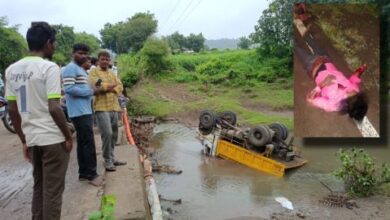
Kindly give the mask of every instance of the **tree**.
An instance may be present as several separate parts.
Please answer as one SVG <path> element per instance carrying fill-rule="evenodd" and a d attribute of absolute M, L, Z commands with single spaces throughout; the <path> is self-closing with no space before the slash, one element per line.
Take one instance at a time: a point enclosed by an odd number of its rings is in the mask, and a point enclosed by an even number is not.
<path fill-rule="evenodd" d="M 187 37 L 186 36 L 185 43 L 185 47 L 188 49 L 192 50 L 196 52 L 199 52 L 202 48 L 203 50 L 204 46 L 205 38 L 204 38 L 202 33 L 200 33 L 197 35 L 196 35 L 192 33 Z"/>
<path fill-rule="evenodd" d="M 133 16 L 123 25 L 123 29 L 119 33 L 119 41 L 122 41 L 124 45 L 124 49 L 127 51 L 138 52 L 143 46 L 148 37 L 155 33 L 157 30 L 157 20 L 154 19 L 154 14 L 146 13 L 137 13 Z M 124 51 L 117 51 L 120 52 L 126 52 Z"/>
<path fill-rule="evenodd" d="M 292 8 L 294 2 L 301 2 L 303 1 L 291 0 L 272 0 L 267 10 L 264 10 L 258 22 L 255 26 L 255 32 L 249 35 L 253 42 L 259 44 L 259 51 L 260 55 L 267 56 L 285 57 L 288 56 L 292 57 Z M 382 7 L 382 22 L 386 23 L 390 9 L 390 5 L 387 0 L 306 0 L 305 3 L 376 3 Z M 382 31 L 387 29 L 383 29 L 384 25 L 381 25 Z M 389 32 L 388 27 L 387 30 Z"/>
<path fill-rule="evenodd" d="M 8 26 L 8 22 L 6 17 L 0 17 L 0 58 L 1 56 L 0 63 L 0 73 L 4 74 L 5 70 L 9 65 L 18 60 L 27 54 L 27 44 L 25 40 L 17 31 L 17 26 Z"/>
<path fill-rule="evenodd" d="M 75 34 L 73 30 L 73 27 L 67 26 L 61 24 L 59 25 L 52 25 L 52 26 L 56 31 L 56 38 L 57 46 L 55 54 L 53 56 L 53 61 L 60 65 L 65 65 L 71 59 L 72 49 L 75 42 Z"/>
<path fill-rule="evenodd" d="M 293 0 L 275 0 L 270 3 L 269 8 L 263 11 L 262 15 L 258 21 L 258 23 L 255 27 L 255 32 L 250 35 L 250 37 L 254 43 L 258 43 L 260 45 L 259 50 L 260 54 L 266 56 L 273 56 L 280 57 L 291 56 L 292 54 L 291 50 L 292 46 L 292 12 L 291 12 Z"/>
<path fill-rule="evenodd" d="M 107 23 L 104 27 L 100 32 L 104 47 L 110 49 L 116 53 L 137 52 L 141 49 L 145 41 L 153 34 L 157 31 L 157 21 L 154 17 L 154 14 L 148 13 L 137 13 L 125 22 L 121 22 L 114 24 Z"/>
<path fill-rule="evenodd" d="M 99 50 L 100 46 L 100 40 L 92 34 L 89 34 L 85 32 L 80 32 L 82 33 L 76 33 L 75 36 L 75 43 L 83 43 L 89 46 L 90 48 L 90 54 L 95 53 Z"/>
<path fill-rule="evenodd" d="M 186 40 L 185 36 L 176 31 L 176 32 L 170 35 L 165 38 L 168 43 L 169 47 L 173 50 L 171 51 L 183 51 L 185 47 Z"/>
<path fill-rule="evenodd" d="M 169 65 L 169 61 L 168 59 L 170 52 L 169 47 L 166 41 L 159 39 L 155 37 L 150 37 L 145 43 L 141 51 L 141 56 L 145 63 L 145 72 L 149 74 L 154 75 L 168 69 Z"/>
<path fill-rule="evenodd" d="M 123 22 L 119 22 L 119 23 L 112 25 L 114 24 L 107 23 L 105 24 L 103 29 L 99 31 L 101 32 L 100 33 L 102 41 L 102 47 L 105 48 L 109 49 L 117 53 L 118 53 L 118 47 L 120 47 L 118 40 L 119 33 L 120 31 L 120 27 L 124 26 L 123 25 Z M 123 50 L 121 47 L 121 51 Z"/>
<path fill-rule="evenodd" d="M 250 47 L 252 43 L 251 40 L 246 37 L 242 37 L 240 38 L 239 39 L 239 43 L 236 45 L 241 49 L 249 49 L 249 47 Z"/>

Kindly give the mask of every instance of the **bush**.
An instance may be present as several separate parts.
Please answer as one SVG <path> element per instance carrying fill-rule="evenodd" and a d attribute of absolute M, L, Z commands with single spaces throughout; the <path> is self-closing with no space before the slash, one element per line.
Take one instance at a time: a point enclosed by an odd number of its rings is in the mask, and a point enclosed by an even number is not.
<path fill-rule="evenodd" d="M 169 47 L 166 41 L 153 37 L 150 37 L 145 43 L 141 51 L 141 56 L 143 61 L 144 61 L 145 66 L 145 71 L 147 74 L 154 75 L 158 74 L 164 71 L 169 69 L 170 65 L 169 58 L 170 52 Z"/>
<path fill-rule="evenodd" d="M 187 72 L 180 72 L 176 74 L 173 78 L 176 82 L 183 83 L 197 81 L 198 79 L 197 75 L 195 73 Z"/>
<path fill-rule="evenodd" d="M 53 56 L 52 60 L 59 65 L 62 66 L 66 65 L 68 61 L 67 57 L 61 53 L 55 53 Z"/>
<path fill-rule="evenodd" d="M 136 84 L 139 80 L 140 78 L 140 74 L 136 73 L 138 72 L 134 72 L 128 71 L 130 72 L 125 73 L 123 77 L 121 79 L 124 86 L 124 87 L 129 88 Z"/>
<path fill-rule="evenodd" d="M 274 71 L 277 77 L 290 77 L 291 75 L 292 66 L 291 61 L 289 58 L 270 58 L 272 59 L 268 59 L 267 62 L 268 66 L 272 68 Z"/>
<path fill-rule="evenodd" d="M 16 61 L 20 59 L 27 54 L 27 45 L 25 40 L 22 35 L 18 34 L 17 27 L 12 27 L 8 26 L 8 22 L 6 17 L 0 16 L 0 58 L 1 56 L 0 63 L 0 72 L 4 73 L 6 68 L 11 64 Z"/>
<path fill-rule="evenodd" d="M 180 54 L 166 57 L 162 55 L 162 61 L 151 62 L 161 58 L 160 56 L 154 56 L 153 53 L 163 54 L 152 48 L 159 48 L 159 40 L 152 38 L 155 40 L 149 40 L 143 49 L 141 53 L 130 55 L 119 55 L 119 66 L 122 78 L 129 74 L 131 75 L 123 79 L 127 82 L 127 86 L 131 86 L 141 77 L 143 73 L 152 75 L 155 80 L 161 79 L 167 77 L 177 82 L 186 82 L 197 81 L 202 83 L 219 84 L 223 84 L 226 86 L 238 86 L 253 85 L 259 82 L 276 82 L 281 78 L 290 80 L 291 76 L 291 65 L 288 59 L 269 58 L 264 60 L 260 60 L 255 50 L 249 50 L 219 51 L 190 54 Z M 291 88 L 290 84 L 281 83 L 282 85 Z"/>
<path fill-rule="evenodd" d="M 382 171 L 380 172 L 379 168 L 375 164 L 374 159 L 367 154 L 363 149 L 355 149 L 355 148 L 348 151 L 346 150 L 340 150 L 339 155 L 342 163 L 342 167 L 334 172 L 333 174 L 337 177 L 343 180 L 347 191 L 353 196 L 364 197 L 372 195 L 378 188 L 382 184 L 390 181 L 390 168 L 385 164 L 382 165 Z"/>
<path fill-rule="evenodd" d="M 200 64 L 196 69 L 196 70 L 198 73 L 210 76 L 216 75 L 227 70 L 228 67 L 227 66 L 225 62 L 224 62 L 220 59 L 213 59 L 203 64 Z"/>
<path fill-rule="evenodd" d="M 181 60 L 177 63 L 186 70 L 190 72 L 191 72 L 195 71 L 196 65 L 192 60 L 186 59 L 182 59 L 184 60 Z"/>
<path fill-rule="evenodd" d="M 143 66 L 141 62 L 141 57 L 138 55 L 121 55 L 117 58 L 118 62 L 118 67 L 121 71 L 120 72 L 120 77 L 124 86 L 125 87 L 129 88 L 136 84 L 138 82 L 142 75 L 143 71 Z"/>

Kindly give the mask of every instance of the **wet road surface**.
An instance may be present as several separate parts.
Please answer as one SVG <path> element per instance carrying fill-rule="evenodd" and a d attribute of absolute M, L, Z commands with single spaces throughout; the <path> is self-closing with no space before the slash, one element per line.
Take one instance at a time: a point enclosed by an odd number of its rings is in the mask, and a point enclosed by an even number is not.
<path fill-rule="evenodd" d="M 1 144 L 0 163 L 0 219 L 9 220 L 20 220 L 31 219 L 31 205 L 33 181 L 32 174 L 32 168 L 31 164 L 25 161 L 22 155 L 22 148 L 19 140 L 16 134 L 9 133 L 0 122 L 0 140 Z M 66 220 L 86 220 L 89 212 L 99 210 L 100 206 L 100 200 L 102 192 L 102 187 L 94 187 L 85 182 L 78 182 L 78 167 L 76 157 L 76 144 L 74 143 L 66 178 L 66 183 L 65 190 L 63 197 L 62 215 L 61 219 Z M 103 174 L 101 155 L 98 155 L 98 170 Z M 100 139 L 95 136 L 98 152 L 100 145 Z"/>

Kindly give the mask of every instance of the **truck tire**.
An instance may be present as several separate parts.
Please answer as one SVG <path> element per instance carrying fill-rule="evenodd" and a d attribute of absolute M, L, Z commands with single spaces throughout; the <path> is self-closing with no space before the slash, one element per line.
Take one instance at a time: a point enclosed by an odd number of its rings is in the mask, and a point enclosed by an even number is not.
<path fill-rule="evenodd" d="M 268 125 L 270 129 L 272 129 L 275 133 L 274 138 L 276 138 L 276 142 L 278 140 L 283 140 L 283 138 L 285 135 L 285 130 L 283 126 L 279 123 L 273 123 L 269 125 Z"/>
<path fill-rule="evenodd" d="M 214 129 L 214 127 L 210 127 L 212 128 L 199 128 L 199 132 L 203 135 L 208 135 L 212 133 Z"/>
<path fill-rule="evenodd" d="M 204 111 L 200 114 L 199 119 L 199 129 L 202 130 L 200 129 L 208 130 L 215 127 L 216 123 L 216 118 L 214 113 L 210 111 Z"/>
<path fill-rule="evenodd" d="M 270 142 L 271 142 L 272 137 L 268 127 L 262 125 L 251 128 L 249 131 L 248 138 L 249 143 L 255 147 L 261 147 Z"/>
<path fill-rule="evenodd" d="M 269 125 L 269 128 L 273 130 L 275 133 L 275 135 L 273 135 L 281 140 L 286 140 L 288 135 L 288 130 L 286 126 L 284 124 L 280 123 L 273 123 Z"/>
<path fill-rule="evenodd" d="M 237 122 L 237 117 L 235 113 L 231 111 L 225 111 L 220 114 L 220 118 L 224 120 L 230 124 L 231 125 L 235 126 Z M 230 127 L 223 123 L 221 123 L 221 126 L 224 128 L 230 128 Z"/>

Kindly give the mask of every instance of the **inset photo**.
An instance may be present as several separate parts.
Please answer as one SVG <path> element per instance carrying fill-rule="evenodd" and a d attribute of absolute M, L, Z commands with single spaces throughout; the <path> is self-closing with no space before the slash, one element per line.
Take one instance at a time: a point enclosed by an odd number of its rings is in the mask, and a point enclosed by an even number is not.
<path fill-rule="evenodd" d="M 301 3 L 293 5 L 294 47 L 294 132 L 296 137 L 357 137 L 378 138 L 380 133 L 379 83 L 380 69 L 380 41 L 379 10 L 375 4 L 308 4 Z"/>

